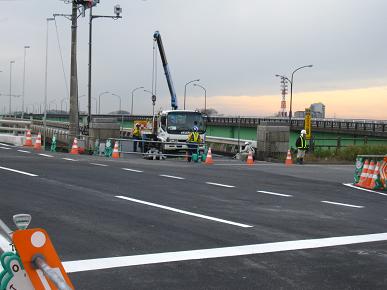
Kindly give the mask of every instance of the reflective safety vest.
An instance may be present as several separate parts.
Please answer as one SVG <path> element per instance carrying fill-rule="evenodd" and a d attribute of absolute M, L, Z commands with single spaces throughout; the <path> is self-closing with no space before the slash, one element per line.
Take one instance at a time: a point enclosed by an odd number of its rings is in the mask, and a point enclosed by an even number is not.
<path fill-rule="evenodd" d="M 136 127 L 133 131 L 133 137 L 141 137 L 141 134 L 140 129 Z"/>
<path fill-rule="evenodd" d="M 307 148 L 306 142 L 305 138 L 301 135 L 299 138 L 300 142 L 300 144 L 297 144 L 297 148 L 299 149 L 303 149 L 303 150 Z"/>
<path fill-rule="evenodd" d="M 188 141 L 188 142 L 192 142 L 199 143 L 200 141 L 200 134 L 197 132 L 192 132 L 189 134 Z"/>

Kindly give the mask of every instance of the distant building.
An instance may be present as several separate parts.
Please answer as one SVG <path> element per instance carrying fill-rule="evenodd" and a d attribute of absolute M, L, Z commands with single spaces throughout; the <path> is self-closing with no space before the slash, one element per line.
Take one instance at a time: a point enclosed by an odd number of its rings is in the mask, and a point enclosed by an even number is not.
<path fill-rule="evenodd" d="M 311 115 L 312 118 L 325 118 L 325 105 L 321 103 L 315 103 L 310 105 Z M 305 116 L 305 111 L 297 111 L 295 112 L 294 113 L 294 117 L 297 118 L 304 118 Z"/>
<path fill-rule="evenodd" d="M 294 118 L 304 118 L 305 116 L 305 111 L 298 111 L 294 112 Z"/>

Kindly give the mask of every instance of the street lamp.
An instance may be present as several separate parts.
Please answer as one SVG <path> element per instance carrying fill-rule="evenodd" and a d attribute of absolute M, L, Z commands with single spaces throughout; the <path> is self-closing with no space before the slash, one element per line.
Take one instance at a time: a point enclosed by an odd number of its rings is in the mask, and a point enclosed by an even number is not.
<path fill-rule="evenodd" d="M 204 96 L 205 96 L 204 112 L 206 114 L 207 114 L 206 109 L 206 88 L 202 86 L 199 84 L 194 84 L 194 86 L 197 86 L 203 89 L 205 94 Z"/>
<path fill-rule="evenodd" d="M 119 98 L 119 112 L 121 115 L 121 127 L 123 127 L 123 114 L 121 106 L 122 99 L 121 96 L 120 96 L 116 94 L 112 93 L 110 94 Z"/>
<path fill-rule="evenodd" d="M 44 98 L 44 120 L 43 118 L 44 123 L 43 142 L 43 148 L 45 149 L 46 130 L 47 124 L 46 120 L 47 118 L 47 81 L 48 61 L 48 43 L 49 21 L 55 21 L 55 18 L 47 18 L 46 21 L 46 51 L 45 70 L 45 79 Z"/>
<path fill-rule="evenodd" d="M 26 50 L 30 48 L 30 46 L 24 46 L 24 61 L 23 76 L 23 80 L 22 97 L 22 113 L 21 117 L 23 120 L 24 116 L 24 112 L 25 96 L 25 76 L 26 60 Z"/>
<path fill-rule="evenodd" d="M 143 89 L 145 87 L 140 86 L 142 87 L 138 87 L 132 90 L 131 95 L 131 115 L 133 115 L 133 106 L 134 92 L 139 89 Z"/>
<path fill-rule="evenodd" d="M 193 82 L 199 82 L 200 80 L 201 79 L 198 79 L 190 81 L 185 84 L 184 93 L 184 111 L 186 108 L 186 89 L 187 85 Z"/>
<path fill-rule="evenodd" d="M 10 62 L 10 78 L 9 95 L 9 115 L 11 115 L 12 107 L 11 109 L 12 98 L 11 100 L 12 96 L 12 64 L 16 63 L 14 62 L 16 61 L 12 60 Z"/>
<path fill-rule="evenodd" d="M 102 95 L 110 93 L 109 91 L 106 91 L 104 92 L 100 94 L 99 93 L 98 106 L 98 114 L 100 114 L 101 113 L 100 108 L 101 97 Z"/>
<path fill-rule="evenodd" d="M 310 68 L 314 66 L 312 65 L 306 65 L 297 68 L 292 72 L 291 79 L 287 78 L 286 76 L 280 75 L 274 75 L 277 77 L 281 77 L 285 79 L 290 82 L 291 87 L 290 100 L 289 117 L 289 124 L 291 128 L 292 112 L 292 96 L 294 80 L 294 76 L 295 72 L 304 68 Z"/>

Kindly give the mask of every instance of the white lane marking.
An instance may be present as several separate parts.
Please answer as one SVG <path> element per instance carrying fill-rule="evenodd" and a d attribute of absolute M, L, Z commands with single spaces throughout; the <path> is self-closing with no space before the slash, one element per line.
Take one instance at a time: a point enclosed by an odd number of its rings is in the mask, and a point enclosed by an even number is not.
<path fill-rule="evenodd" d="M 18 152 L 27 153 L 32 153 L 29 151 L 21 150 L 17 150 Z"/>
<path fill-rule="evenodd" d="M 266 191 L 258 191 L 256 192 L 263 193 L 273 195 L 287 197 L 292 197 L 292 195 L 277 193 Z"/>
<path fill-rule="evenodd" d="M 166 175 L 161 174 L 161 175 L 158 176 L 169 178 L 183 180 L 186 178 L 176 176 Z"/>
<path fill-rule="evenodd" d="M 94 163 L 89 163 L 92 165 L 106 167 L 109 165 L 104 164 Z"/>
<path fill-rule="evenodd" d="M 348 204 L 334 202 L 328 201 L 322 201 L 320 202 L 330 204 L 344 206 L 349 207 L 360 208 L 364 208 L 364 206 L 360 206 Z"/>
<path fill-rule="evenodd" d="M 142 265 L 193 260 L 230 257 L 246 255 L 250 255 L 281 252 L 288 251 L 312 249 L 339 246 L 365 243 L 387 241 L 387 233 L 379 233 L 366 235 L 348 236 L 300 240 L 258 244 L 240 246 L 217 248 L 186 251 L 158 253 L 140 255 L 117 257 L 94 259 L 62 262 L 65 270 L 68 273 L 124 267 Z"/>
<path fill-rule="evenodd" d="M 347 183 L 343 183 L 343 185 L 349 187 L 354 188 L 356 189 L 365 191 L 375 193 L 380 195 L 387 196 L 387 194 L 379 192 L 372 190 L 359 187 L 356 186 L 352 184 Z"/>
<path fill-rule="evenodd" d="M 210 182 L 206 182 L 206 184 L 217 186 L 225 187 L 229 188 L 233 188 L 236 186 L 222 184 Z"/>
<path fill-rule="evenodd" d="M 1 167 L 0 165 L 0 169 L 1 169 L 13 172 L 22 174 L 35 177 L 35 176 L 39 176 L 38 175 L 26 172 L 13 169 L 5 167 Z"/>
<path fill-rule="evenodd" d="M 2 143 L 0 143 L 0 145 L 8 147 L 13 147 L 13 146 L 8 144 Z"/>
<path fill-rule="evenodd" d="M 62 158 L 63 160 L 74 161 L 79 161 L 74 159 L 69 158 Z"/>
<path fill-rule="evenodd" d="M 51 158 L 54 157 L 54 156 L 40 153 L 38 155 Z"/>
<path fill-rule="evenodd" d="M 127 168 L 121 168 L 124 170 L 134 172 L 142 173 L 144 171 L 138 170 Z"/>
<path fill-rule="evenodd" d="M 0 149 L 4 149 L 9 150 L 12 148 L 6 147 L 0 147 Z"/>
<path fill-rule="evenodd" d="M 140 200 L 127 197 L 123 196 L 115 196 L 118 198 L 134 202 L 151 206 L 168 210 L 175 212 L 184 214 L 197 217 L 214 221 L 233 225 L 245 228 L 249 228 L 254 226 L 234 222 L 226 220 L 204 215 L 178 209 L 153 203 Z"/>

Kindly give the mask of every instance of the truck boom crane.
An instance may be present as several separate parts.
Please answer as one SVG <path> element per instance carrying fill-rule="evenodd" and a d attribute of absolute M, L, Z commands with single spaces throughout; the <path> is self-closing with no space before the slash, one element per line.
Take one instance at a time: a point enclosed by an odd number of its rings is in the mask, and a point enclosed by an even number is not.
<path fill-rule="evenodd" d="M 172 80 L 171 74 L 169 68 L 164 49 L 161 37 L 159 31 L 155 31 L 154 36 L 153 34 L 154 39 L 157 43 L 163 65 L 164 70 L 169 90 L 171 97 L 171 106 L 173 110 L 177 110 L 178 107 L 176 94 Z"/>

